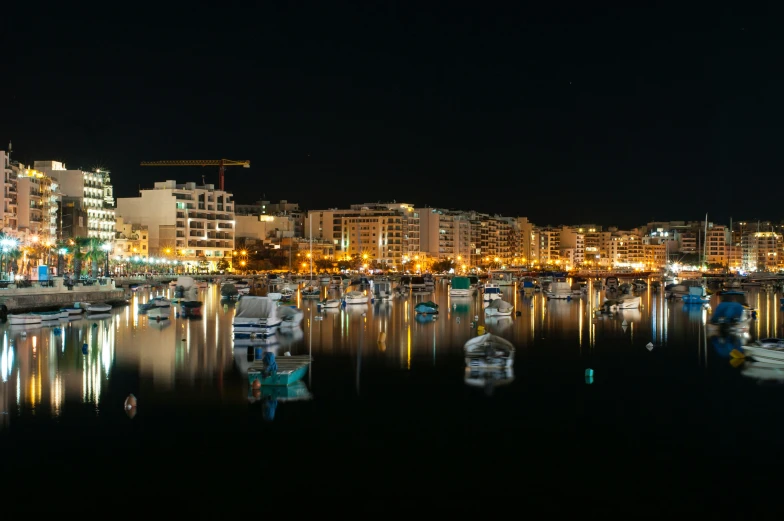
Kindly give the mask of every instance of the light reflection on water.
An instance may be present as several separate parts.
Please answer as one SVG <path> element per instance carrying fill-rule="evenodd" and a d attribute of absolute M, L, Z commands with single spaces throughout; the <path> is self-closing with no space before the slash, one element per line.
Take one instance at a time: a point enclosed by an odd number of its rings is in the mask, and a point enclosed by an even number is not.
<path fill-rule="evenodd" d="M 672 351 L 679 363 L 705 366 L 708 362 L 707 322 L 711 311 L 701 306 L 688 306 L 679 301 L 666 301 L 650 290 L 641 293 L 643 306 L 638 310 L 625 310 L 612 316 L 593 314 L 601 306 L 602 295 L 590 287 L 588 296 L 567 300 L 548 300 L 541 294 L 526 296 L 510 287 L 503 288 L 504 298 L 515 306 L 509 318 L 485 318 L 480 292 L 471 297 L 450 298 L 446 285 L 436 284 L 436 291 L 318 312 L 315 300 L 292 301 L 305 312 L 302 329 L 288 334 L 279 333 L 271 349 L 294 354 L 313 353 L 316 372 L 319 358 L 351 358 L 357 394 L 362 392 L 360 373 L 367 367 L 381 367 L 387 371 L 414 371 L 427 367 L 452 367 L 461 363 L 464 343 L 477 334 L 477 326 L 508 339 L 518 348 L 517 364 L 579 362 L 582 358 L 603 353 L 621 365 L 651 341 L 657 350 Z M 116 372 L 135 375 L 139 387 L 161 393 L 207 385 L 222 394 L 225 386 L 231 386 L 234 400 L 246 399 L 247 348 L 233 346 L 231 326 L 235 303 L 220 301 L 218 285 L 199 291 L 205 303 L 202 319 L 180 319 L 172 307 L 169 321 L 158 322 L 138 312 L 138 305 L 152 297 L 149 291 L 135 294 L 129 306 L 115 309 L 111 318 L 99 320 L 78 319 L 52 327 L 21 327 L 4 325 L 0 359 L 0 426 L 7 426 L 15 416 L 30 414 L 58 417 L 67 413 L 66 402 L 78 401 L 93 407 L 98 415 L 104 394 Z M 751 290 L 750 301 L 759 310 L 750 330 L 753 338 L 781 336 L 779 294 Z M 414 313 L 415 304 L 433 299 L 441 308 L 437 317 L 425 317 Z M 336 384 L 323 375 L 316 381 L 325 386 Z M 171 297 L 171 288 L 157 293 Z M 717 296 L 710 302 L 715 308 Z"/>

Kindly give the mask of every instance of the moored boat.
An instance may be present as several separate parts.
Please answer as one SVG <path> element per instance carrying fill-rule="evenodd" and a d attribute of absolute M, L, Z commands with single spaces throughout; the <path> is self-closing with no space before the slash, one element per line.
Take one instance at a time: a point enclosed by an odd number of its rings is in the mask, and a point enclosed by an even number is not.
<path fill-rule="evenodd" d="M 233 330 L 235 338 L 250 338 L 257 335 L 266 336 L 273 334 L 281 324 L 281 319 L 277 314 L 278 307 L 272 299 L 262 296 L 246 296 L 239 300 L 233 322 Z"/>
<path fill-rule="evenodd" d="M 486 283 L 483 288 L 483 302 L 489 302 L 493 300 L 500 299 L 503 297 L 500 287 L 492 283 Z"/>
<path fill-rule="evenodd" d="M 488 369 L 494 368 L 503 369 L 513 365 L 515 348 L 513 344 L 502 337 L 488 333 L 474 337 L 465 343 L 464 348 L 467 368 Z"/>
<path fill-rule="evenodd" d="M 98 303 L 94 304 L 90 303 L 91 304 L 85 304 L 88 313 L 102 313 L 111 312 L 112 306 L 108 304 Z"/>
<path fill-rule="evenodd" d="M 20 314 L 9 314 L 7 317 L 8 323 L 12 325 L 20 325 L 37 324 L 41 324 L 42 320 L 42 316 L 31 313 L 22 313 Z"/>
<path fill-rule="evenodd" d="M 512 304 L 501 299 L 496 299 L 489 303 L 489 304 L 485 310 L 485 314 L 490 317 L 495 316 L 511 316 L 514 309 L 514 307 Z"/>
<path fill-rule="evenodd" d="M 414 308 L 416 313 L 421 314 L 437 314 L 439 306 L 435 303 L 431 301 L 421 302 L 416 304 Z"/>
<path fill-rule="evenodd" d="M 363 292 L 357 291 L 348 291 L 344 297 L 344 303 L 348 305 L 355 304 L 368 304 L 368 297 Z"/>
<path fill-rule="evenodd" d="M 784 339 L 780 338 L 762 338 L 743 347 L 743 352 L 745 356 L 750 357 L 757 361 L 776 364 L 784 364 Z"/>
<path fill-rule="evenodd" d="M 451 280 L 449 291 L 449 295 L 457 297 L 462 296 L 470 296 L 472 292 L 469 277 L 455 276 Z"/>
<path fill-rule="evenodd" d="M 274 353 L 267 351 L 264 352 L 261 360 L 257 360 L 251 363 L 248 370 L 248 378 L 252 388 L 256 386 L 285 386 L 290 385 L 300 380 L 306 373 L 311 362 L 311 358 L 309 355 L 299 356 L 291 356 L 275 357 Z"/>

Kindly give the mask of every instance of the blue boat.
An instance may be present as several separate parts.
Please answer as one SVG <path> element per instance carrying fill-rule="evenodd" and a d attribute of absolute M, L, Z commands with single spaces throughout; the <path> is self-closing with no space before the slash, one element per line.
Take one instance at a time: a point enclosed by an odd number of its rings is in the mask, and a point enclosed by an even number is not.
<path fill-rule="evenodd" d="M 248 370 L 248 378 L 252 388 L 254 385 L 267 386 L 286 386 L 294 383 L 300 380 L 306 373 L 312 358 L 308 355 L 300 356 L 285 356 L 276 358 L 273 352 L 267 351 L 263 353 L 263 359 L 252 362 Z M 260 384 L 254 384 L 257 380 Z"/>
<path fill-rule="evenodd" d="M 435 321 L 438 315 L 436 314 L 417 314 L 415 317 L 415 321 L 418 323 L 422 324 L 431 323 Z"/>
<path fill-rule="evenodd" d="M 699 303 L 707 303 L 711 298 L 706 294 L 705 288 L 701 286 L 690 286 L 689 289 L 689 293 L 682 296 L 683 302 L 688 304 Z"/>
<path fill-rule="evenodd" d="M 430 314 L 438 314 L 438 305 L 431 301 L 423 302 L 417 304 L 414 309 L 415 309 L 416 313 L 429 315 Z"/>

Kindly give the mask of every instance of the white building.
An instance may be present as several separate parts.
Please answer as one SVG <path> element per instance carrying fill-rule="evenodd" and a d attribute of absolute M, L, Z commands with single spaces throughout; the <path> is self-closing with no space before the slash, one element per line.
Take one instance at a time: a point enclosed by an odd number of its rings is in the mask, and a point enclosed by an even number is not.
<path fill-rule="evenodd" d="M 177 260 L 193 266 L 203 259 L 209 262 L 211 271 L 217 269 L 217 263 L 222 260 L 230 261 L 235 243 L 235 220 L 233 194 L 218 190 L 211 183 L 199 187 L 193 182 L 178 184 L 173 179 L 162 182 L 156 182 L 153 189 L 140 190 L 140 197 L 117 198 L 117 215 L 127 222 L 148 227 L 150 256 L 164 256 L 167 250 L 173 250 Z"/>
<path fill-rule="evenodd" d="M 69 197 L 80 198 L 82 206 L 87 212 L 88 222 L 87 221 L 88 237 L 94 237 L 106 241 L 115 241 L 115 212 L 111 205 L 114 201 L 112 186 L 108 172 L 98 170 L 94 172 L 79 170 L 68 170 L 64 163 L 56 161 L 34 161 L 34 169 L 42 172 L 58 182 L 60 193 Z"/>

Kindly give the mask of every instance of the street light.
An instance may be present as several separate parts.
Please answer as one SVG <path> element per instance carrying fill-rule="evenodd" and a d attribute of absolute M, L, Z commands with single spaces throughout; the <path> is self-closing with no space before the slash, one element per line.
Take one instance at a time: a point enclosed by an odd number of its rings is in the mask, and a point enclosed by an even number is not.
<path fill-rule="evenodd" d="M 0 240 L 0 271 L 3 275 L 1 276 L 5 277 L 5 255 L 10 252 L 14 250 L 18 245 L 18 241 L 15 239 L 9 237 L 5 237 Z"/>
<path fill-rule="evenodd" d="M 105 277 L 109 277 L 110 276 L 109 271 L 109 251 L 111 251 L 112 247 L 111 243 L 106 243 L 102 244 L 101 248 L 104 252 L 105 262 L 105 271 L 104 275 Z"/>

